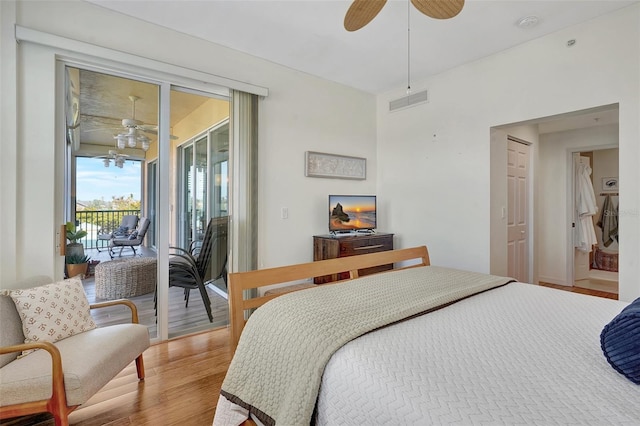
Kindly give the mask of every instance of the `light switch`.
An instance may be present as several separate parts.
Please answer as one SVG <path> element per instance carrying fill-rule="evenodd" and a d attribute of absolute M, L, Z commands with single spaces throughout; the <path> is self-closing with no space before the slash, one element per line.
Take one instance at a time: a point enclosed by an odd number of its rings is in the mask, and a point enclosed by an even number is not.
<path fill-rule="evenodd" d="M 281 219 L 288 219 L 288 208 L 286 207 L 282 207 L 281 210 Z"/>

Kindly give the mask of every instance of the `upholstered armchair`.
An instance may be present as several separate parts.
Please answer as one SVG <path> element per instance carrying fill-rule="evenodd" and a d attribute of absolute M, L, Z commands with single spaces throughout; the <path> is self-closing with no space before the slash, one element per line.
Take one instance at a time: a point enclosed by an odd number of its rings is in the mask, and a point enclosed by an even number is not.
<path fill-rule="evenodd" d="M 124 248 L 128 248 L 132 249 L 134 256 L 136 253 L 136 247 L 139 247 L 142 243 L 145 237 L 151 221 L 145 217 L 141 217 L 138 228 L 131 233 L 131 234 L 120 237 L 116 236 L 109 241 L 109 253 L 112 260 L 115 255 L 115 249 L 120 248 L 119 255 L 120 257 Z"/>
<path fill-rule="evenodd" d="M 139 381 L 144 379 L 144 368 L 142 354 L 150 345 L 148 328 L 138 323 L 136 304 L 124 299 L 92 304 L 87 301 L 80 279 L 75 278 L 45 285 L 40 285 L 51 280 L 45 277 L 38 277 L 25 285 L 37 285 L 31 288 L 0 291 L 0 419 L 9 418 L 44 412 L 52 413 L 56 426 L 68 426 L 68 415 L 92 396 L 135 359 Z M 122 303 L 131 310 L 131 323 L 97 327 L 90 314 L 91 310 Z"/>
<path fill-rule="evenodd" d="M 99 253 L 101 246 L 97 243 L 101 241 L 104 243 L 109 241 L 114 238 L 121 238 L 128 237 L 136 228 L 138 224 L 139 219 L 137 215 L 124 215 L 121 220 L 119 227 L 112 232 L 106 233 L 102 233 L 97 235 L 96 244 L 96 248 Z"/>

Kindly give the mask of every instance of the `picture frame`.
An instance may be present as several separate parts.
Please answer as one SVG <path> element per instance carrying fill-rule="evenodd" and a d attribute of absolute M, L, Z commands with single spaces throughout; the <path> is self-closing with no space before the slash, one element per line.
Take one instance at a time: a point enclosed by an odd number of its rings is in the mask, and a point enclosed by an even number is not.
<path fill-rule="evenodd" d="M 332 178 L 362 180 L 366 180 L 366 158 L 348 156 L 310 151 L 305 151 L 305 176 L 309 177 Z"/>
<path fill-rule="evenodd" d="M 602 190 L 605 191 L 618 191 L 619 189 L 619 182 L 618 177 L 603 177 L 602 180 Z"/>

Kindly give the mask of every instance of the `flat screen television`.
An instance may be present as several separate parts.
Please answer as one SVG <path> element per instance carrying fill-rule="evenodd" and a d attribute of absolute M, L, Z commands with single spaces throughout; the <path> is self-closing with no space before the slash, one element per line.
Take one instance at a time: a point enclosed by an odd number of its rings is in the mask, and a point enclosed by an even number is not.
<path fill-rule="evenodd" d="M 373 230 L 376 228 L 376 195 L 329 195 L 329 228 L 330 232 L 335 233 L 352 231 Z"/>

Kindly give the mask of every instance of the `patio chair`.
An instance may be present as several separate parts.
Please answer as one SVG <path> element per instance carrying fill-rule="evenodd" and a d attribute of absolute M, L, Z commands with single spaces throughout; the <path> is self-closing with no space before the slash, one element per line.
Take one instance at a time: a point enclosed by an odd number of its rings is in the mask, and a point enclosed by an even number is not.
<path fill-rule="evenodd" d="M 122 256 L 122 252 L 124 248 L 128 248 L 132 249 L 134 255 L 136 255 L 136 247 L 139 247 L 142 243 L 144 239 L 150 223 L 149 219 L 141 216 L 138 228 L 129 235 L 121 237 L 116 236 L 110 240 L 109 247 L 109 256 L 113 259 L 115 255 L 115 249 L 120 247 L 119 256 Z"/>
<path fill-rule="evenodd" d="M 226 271 L 226 264 L 228 217 L 210 218 L 201 244 L 197 245 L 192 244 L 188 250 L 178 247 L 170 247 L 174 251 L 169 261 L 169 286 L 184 288 L 185 309 L 188 306 L 190 291 L 198 289 L 202 297 L 210 322 L 213 322 L 210 300 L 206 289 L 207 279 L 212 258 L 218 265 L 220 256 L 225 259 L 215 272 L 215 279 L 222 277 L 222 271 Z M 224 249 L 224 256 L 220 253 Z"/>
<path fill-rule="evenodd" d="M 119 227 L 110 233 L 97 234 L 96 245 L 96 250 L 101 253 L 100 247 L 98 243 L 100 241 L 109 241 L 113 238 L 121 237 L 120 238 L 130 235 L 136 228 L 138 224 L 139 219 L 137 215 L 124 215 L 121 220 Z"/>

